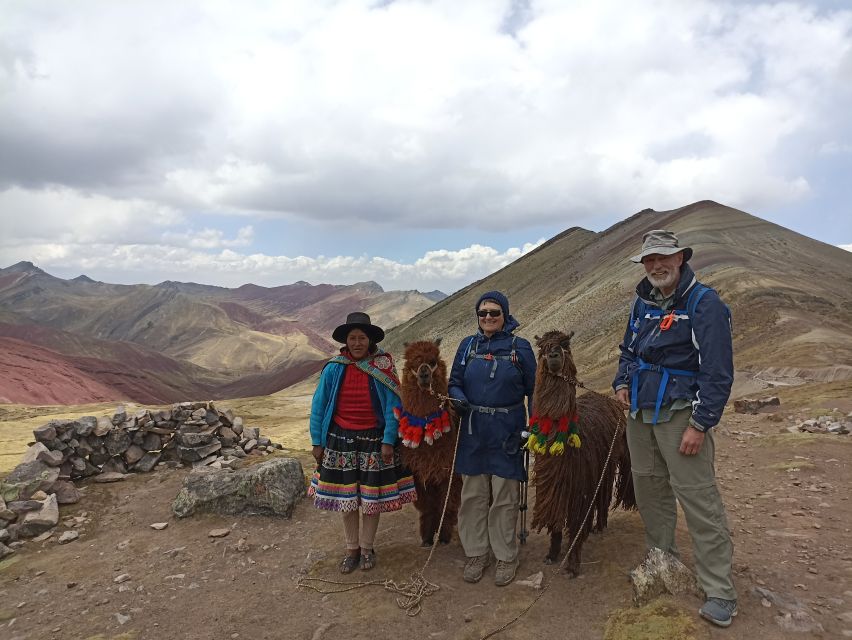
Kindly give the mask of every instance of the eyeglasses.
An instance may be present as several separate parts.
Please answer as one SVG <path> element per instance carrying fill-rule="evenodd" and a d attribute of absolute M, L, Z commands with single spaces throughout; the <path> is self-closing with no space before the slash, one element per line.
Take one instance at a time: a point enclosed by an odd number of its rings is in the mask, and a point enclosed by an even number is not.
<path fill-rule="evenodd" d="M 494 318 L 500 317 L 502 314 L 502 310 L 496 309 L 496 310 L 493 309 L 489 310 L 478 310 L 476 315 L 483 319 L 487 316 Z"/>

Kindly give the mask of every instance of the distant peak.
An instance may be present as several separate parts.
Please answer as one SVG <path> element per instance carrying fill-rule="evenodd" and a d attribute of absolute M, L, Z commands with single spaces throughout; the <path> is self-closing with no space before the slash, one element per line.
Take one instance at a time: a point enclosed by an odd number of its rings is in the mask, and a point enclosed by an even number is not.
<path fill-rule="evenodd" d="M 372 293 L 384 293 L 384 289 L 377 283 L 373 281 L 368 281 L 364 282 L 355 283 L 352 287 L 365 292 Z"/>
<path fill-rule="evenodd" d="M 95 283 L 97 282 L 84 274 L 82 274 L 72 279 L 72 281 L 79 282 L 91 283 Z"/>
<path fill-rule="evenodd" d="M 35 274 L 41 274 L 46 275 L 46 272 L 39 268 L 35 266 L 32 262 L 26 261 L 21 261 L 9 267 L 4 270 L 11 272 L 15 272 Z"/>
<path fill-rule="evenodd" d="M 299 286 L 304 287 L 308 286 L 308 287 L 312 286 L 309 282 L 302 280 L 293 283 L 293 286 Z"/>
<path fill-rule="evenodd" d="M 428 299 L 433 301 L 438 302 L 448 297 L 448 295 L 441 291 L 436 289 L 432 291 L 421 294 Z"/>

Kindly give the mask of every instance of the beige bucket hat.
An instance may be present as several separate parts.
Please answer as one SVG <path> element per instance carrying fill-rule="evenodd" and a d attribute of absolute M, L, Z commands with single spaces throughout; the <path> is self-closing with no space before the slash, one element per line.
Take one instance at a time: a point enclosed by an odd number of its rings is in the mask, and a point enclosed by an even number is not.
<path fill-rule="evenodd" d="M 640 254 L 632 257 L 630 260 L 636 263 L 641 263 L 644 257 L 654 254 L 671 255 L 682 251 L 684 254 L 683 262 L 687 262 L 693 256 L 693 251 L 691 247 L 681 247 L 677 237 L 673 232 L 666 230 L 651 230 L 644 235 L 643 240 L 642 250 Z"/>

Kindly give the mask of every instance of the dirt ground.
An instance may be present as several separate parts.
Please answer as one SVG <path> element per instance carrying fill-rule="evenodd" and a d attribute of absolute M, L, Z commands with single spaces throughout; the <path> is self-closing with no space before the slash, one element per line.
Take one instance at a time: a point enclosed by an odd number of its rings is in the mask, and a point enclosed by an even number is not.
<path fill-rule="evenodd" d="M 429 551 L 419 548 L 414 508 L 383 516 L 376 547 L 378 567 L 342 578 L 335 569 L 343 549 L 339 515 L 317 511 L 305 499 L 290 519 L 202 516 L 177 521 L 169 510 L 186 470 L 160 470 L 110 485 L 89 484 L 80 503 L 62 509 L 62 519 L 72 515 L 83 520 L 77 540 L 61 546 L 55 541 L 67 527 L 61 524 L 47 542 L 30 542 L 0 565 L 0 639 L 32 640 L 44 638 L 135 639 L 160 638 L 213 639 L 370 639 L 397 638 L 477 639 L 514 618 L 539 592 L 517 583 L 499 589 L 493 583 L 493 566 L 479 585 L 462 582 L 464 555 L 457 540 L 437 549 L 425 576 L 441 588 L 424 601 L 422 614 L 410 618 L 396 604 L 394 594 L 374 585 L 328 596 L 296 587 L 301 575 L 353 582 L 366 579 L 404 581 L 425 562 Z M 690 597 L 667 598 L 644 610 L 633 609 L 628 573 L 644 556 L 642 525 L 637 513 L 615 512 L 605 533 L 592 536 L 584 547 L 582 576 L 572 581 L 542 563 L 548 542 L 546 536 L 533 534 L 522 549 L 518 581 L 541 571 L 552 585 L 530 612 L 495 638 L 748 638 L 752 640 L 811 637 L 835 638 L 852 636 L 852 549 L 852 507 L 850 503 L 852 436 L 780 433 L 792 417 L 818 414 L 828 406 L 850 411 L 847 386 L 797 391 L 782 396 L 781 423 L 768 416 L 727 414 L 717 433 L 717 472 L 735 542 L 735 581 L 740 594 L 740 613 L 731 629 L 720 630 L 696 618 L 700 600 Z M 821 634 L 786 631 L 776 621 L 779 609 L 753 592 L 759 586 L 801 602 L 809 615 L 825 629 Z M 277 424 L 304 427 L 305 398 L 301 396 L 282 409 Z M 677 538 L 686 563 L 691 566 L 690 542 L 681 516 Z M 262 409 L 247 403 L 244 407 L 267 432 Z M 300 450 L 291 450 L 309 472 L 306 437 Z M 208 538 L 209 530 L 226 527 L 232 531 L 225 539 Z M 289 433 L 283 443 L 292 447 L 299 436 Z M 169 522 L 164 531 L 150 529 L 154 522 Z M 241 537 L 250 545 L 247 551 L 236 550 Z M 130 576 L 124 583 L 114 581 L 122 573 Z M 804 403 L 819 397 L 819 402 L 807 408 Z"/>

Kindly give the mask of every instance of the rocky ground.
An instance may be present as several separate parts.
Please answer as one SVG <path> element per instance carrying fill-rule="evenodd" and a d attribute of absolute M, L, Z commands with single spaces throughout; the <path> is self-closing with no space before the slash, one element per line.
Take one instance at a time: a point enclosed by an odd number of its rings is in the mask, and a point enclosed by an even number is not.
<path fill-rule="evenodd" d="M 735 580 L 740 593 L 740 615 L 728 631 L 711 627 L 694 616 L 701 601 L 691 597 L 664 598 L 643 609 L 632 608 L 628 573 L 644 556 L 641 521 L 636 513 L 615 513 L 606 532 L 591 537 L 584 548 L 582 576 L 571 581 L 542 564 L 548 539 L 534 533 L 524 547 L 517 582 L 501 589 L 493 585 L 493 572 L 475 586 L 462 581 L 463 554 L 457 541 L 436 551 L 425 576 L 441 588 L 424 601 L 422 613 L 411 618 L 398 608 L 394 594 L 375 585 L 330 595 L 296 587 L 304 576 L 341 581 L 335 567 L 341 554 L 342 531 L 337 515 L 317 511 L 305 500 L 291 518 L 198 516 L 176 520 L 169 509 L 187 469 L 165 469 L 131 476 L 118 484 L 84 484 L 82 501 L 62 509 L 62 523 L 47 540 L 29 542 L 0 564 L 0 637 L 5 639 L 76 638 L 305 638 L 311 640 L 338 638 L 405 638 L 476 639 L 510 621 L 540 592 L 521 581 L 542 571 L 547 592 L 523 618 L 496 638 L 562 637 L 571 638 L 747 638 L 751 639 L 852 637 L 852 507 L 850 503 L 852 436 L 830 433 L 788 433 L 788 428 L 837 408 L 841 419 L 851 410 L 848 386 L 783 392 L 774 413 L 746 415 L 729 412 L 717 435 L 717 471 L 735 542 Z M 377 546 L 378 566 L 371 572 L 357 572 L 344 580 L 405 580 L 425 563 L 428 553 L 417 545 L 415 509 L 383 516 Z M 689 537 L 681 520 L 678 539 L 686 564 L 691 564 Z M 307 450 L 290 450 L 302 463 L 309 471 Z M 58 539 L 69 529 L 80 536 L 62 545 Z M 222 538 L 209 536 L 216 528 L 228 531 Z M 333 583 L 314 583 L 324 589 L 341 588 Z"/>

